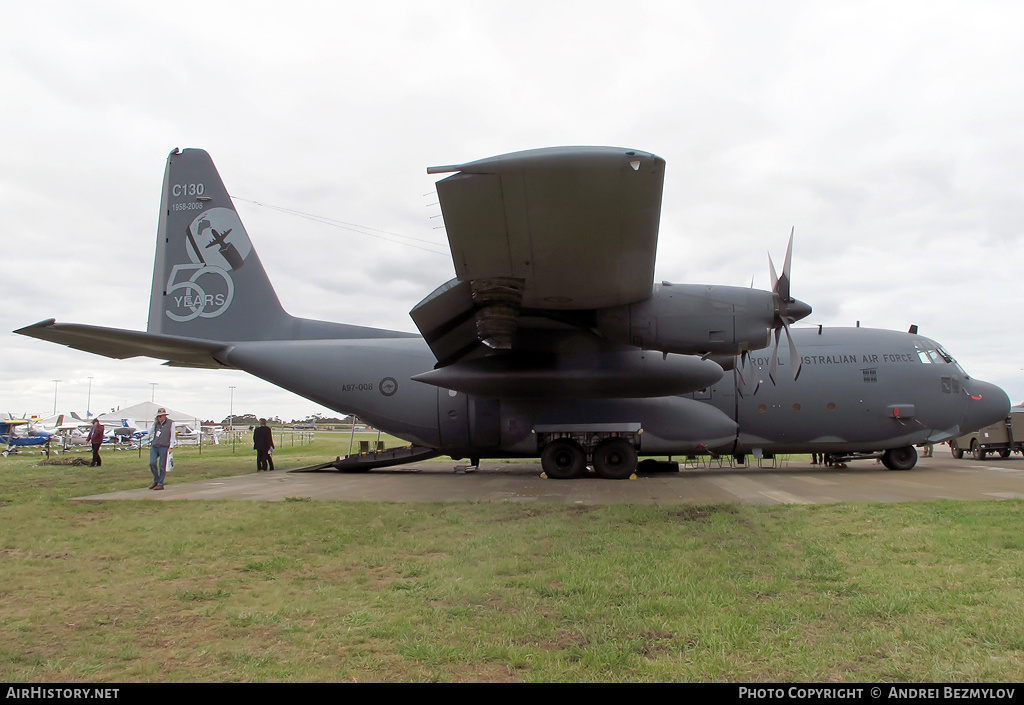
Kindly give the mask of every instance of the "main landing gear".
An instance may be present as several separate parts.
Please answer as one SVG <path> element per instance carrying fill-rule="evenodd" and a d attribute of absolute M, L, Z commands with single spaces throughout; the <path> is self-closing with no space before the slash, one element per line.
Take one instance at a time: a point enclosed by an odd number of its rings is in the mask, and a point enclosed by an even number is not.
<path fill-rule="evenodd" d="M 630 478 L 636 472 L 637 462 L 637 453 L 633 445 L 623 437 L 611 437 L 600 441 L 590 452 L 595 473 L 601 478 L 618 480 Z M 542 469 L 549 479 L 574 479 L 582 476 L 586 471 L 588 454 L 581 444 L 570 438 L 561 438 L 550 441 L 541 454 Z"/>

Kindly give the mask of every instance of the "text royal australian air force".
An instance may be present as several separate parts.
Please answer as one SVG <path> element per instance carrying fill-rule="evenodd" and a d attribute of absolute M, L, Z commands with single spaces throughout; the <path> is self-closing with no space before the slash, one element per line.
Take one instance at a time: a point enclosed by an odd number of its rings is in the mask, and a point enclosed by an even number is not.
<path fill-rule="evenodd" d="M 928 364 L 955 364 L 955 360 L 940 346 L 929 339 L 911 334 L 891 332 L 885 332 L 886 341 L 873 350 L 866 350 L 860 345 L 851 345 L 851 336 L 855 336 L 858 329 L 848 329 L 836 328 L 816 331 L 805 329 L 798 331 L 799 341 L 803 349 L 799 359 L 803 367 L 822 366 L 872 368 L 878 366 Z M 751 355 L 752 364 L 763 368 L 771 364 L 771 356 L 763 352 Z M 786 356 L 777 361 L 783 367 L 791 362 Z"/>
<path fill-rule="evenodd" d="M 919 357 L 912 353 L 902 353 L 895 352 L 879 354 L 844 354 L 810 355 L 800 356 L 803 365 L 865 365 L 886 363 L 891 364 L 911 363 L 920 362 Z M 769 365 L 771 360 L 770 356 L 752 356 L 751 359 L 755 365 L 764 367 Z M 780 358 L 778 362 L 779 366 L 785 366 L 787 362 L 784 358 Z"/>

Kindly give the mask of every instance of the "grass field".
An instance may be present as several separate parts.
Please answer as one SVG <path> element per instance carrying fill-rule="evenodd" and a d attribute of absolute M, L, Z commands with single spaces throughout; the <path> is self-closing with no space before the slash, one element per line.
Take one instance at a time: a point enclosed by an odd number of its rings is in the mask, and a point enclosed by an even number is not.
<path fill-rule="evenodd" d="M 68 498 L 149 485 L 148 458 L 132 451 L 105 452 L 103 468 L 41 465 L 39 456 L 14 456 L 0 460 L 0 682 L 274 681 L 1020 681 L 1024 675 L 1024 542 L 1019 501 L 787 506 L 570 506 L 470 503 L 409 504 L 324 502 L 69 502 Z M 174 483 L 254 471 L 254 454 L 244 442 L 236 448 L 175 449 Z M 274 457 L 279 469 L 309 465 L 347 452 L 349 435 L 317 433 L 314 443 L 280 443 Z"/>

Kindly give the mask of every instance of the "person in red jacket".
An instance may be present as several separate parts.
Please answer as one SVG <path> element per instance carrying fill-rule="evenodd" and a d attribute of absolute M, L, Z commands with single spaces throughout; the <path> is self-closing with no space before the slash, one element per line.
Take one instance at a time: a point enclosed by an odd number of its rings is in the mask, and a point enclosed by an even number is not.
<path fill-rule="evenodd" d="M 92 447 L 92 451 L 93 455 L 90 467 L 100 467 L 102 463 L 99 451 L 104 439 L 104 426 L 100 423 L 98 418 L 94 418 L 92 428 L 88 436 L 88 440 Z"/>

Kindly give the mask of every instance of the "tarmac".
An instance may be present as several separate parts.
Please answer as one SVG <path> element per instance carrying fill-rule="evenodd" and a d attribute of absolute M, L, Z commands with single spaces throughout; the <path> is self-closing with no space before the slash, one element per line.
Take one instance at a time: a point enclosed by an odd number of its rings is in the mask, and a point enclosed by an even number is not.
<path fill-rule="evenodd" d="M 273 471 L 175 485 L 171 474 L 163 492 L 138 489 L 74 498 L 79 501 L 141 500 L 152 501 L 205 500 L 280 501 L 299 498 L 320 501 L 447 502 L 529 502 L 594 505 L 609 504 L 707 504 L 730 503 L 773 504 L 812 504 L 850 502 L 908 502 L 938 499 L 985 500 L 1024 498 L 1024 458 L 1017 454 L 1008 459 L 956 460 L 939 449 L 934 457 L 922 457 L 911 471 L 890 471 L 872 460 L 853 461 L 847 468 L 824 468 L 805 461 L 772 460 L 742 468 L 704 462 L 689 466 L 681 465 L 678 473 L 641 474 L 634 480 L 612 481 L 589 477 L 566 481 L 542 478 L 539 463 L 527 461 L 483 461 L 478 470 L 462 471 L 454 461 L 429 461 L 361 473 Z M 140 485 L 148 481 L 140 471 Z"/>

